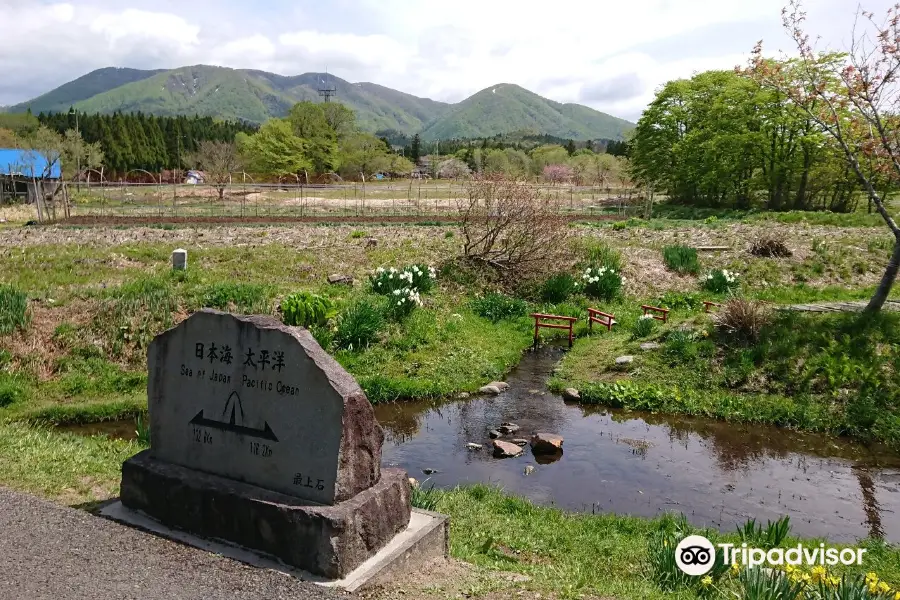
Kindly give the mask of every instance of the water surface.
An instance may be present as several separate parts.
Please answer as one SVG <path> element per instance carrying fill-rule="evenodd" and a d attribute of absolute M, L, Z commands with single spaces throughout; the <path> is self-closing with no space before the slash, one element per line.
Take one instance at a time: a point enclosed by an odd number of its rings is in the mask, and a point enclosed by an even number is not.
<path fill-rule="evenodd" d="M 387 433 L 382 463 L 403 467 L 415 478 L 440 487 L 481 482 L 499 485 L 511 493 L 527 496 L 538 503 L 576 511 L 611 512 L 650 516 L 669 510 L 684 512 L 694 524 L 730 530 L 750 516 L 763 521 L 790 514 L 794 533 L 848 542 L 871 534 L 900 543 L 900 457 L 882 448 L 869 448 L 841 439 L 758 425 L 737 425 L 706 419 L 607 410 L 570 404 L 546 390 L 545 382 L 564 351 L 557 347 L 547 347 L 528 353 L 507 380 L 511 389 L 496 397 L 455 401 L 446 404 L 404 403 L 376 406 L 376 416 Z M 493 459 L 490 448 L 489 430 L 508 420 L 522 427 L 513 437 L 527 437 L 538 430 L 564 436 L 564 453 L 556 461 L 541 465 L 530 452 L 513 459 Z M 468 441 L 485 445 L 482 451 L 467 450 Z M 425 476 L 422 469 L 435 469 L 439 472 Z M 525 475 L 526 465 L 532 465 L 535 471 Z"/>

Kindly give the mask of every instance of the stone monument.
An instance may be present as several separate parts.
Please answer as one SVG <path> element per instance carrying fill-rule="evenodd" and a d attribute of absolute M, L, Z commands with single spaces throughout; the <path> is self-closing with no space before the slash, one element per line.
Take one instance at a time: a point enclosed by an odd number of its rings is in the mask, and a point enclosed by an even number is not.
<path fill-rule="evenodd" d="M 233 315 L 205 309 L 153 340 L 148 351 L 148 383 L 151 447 L 123 463 L 121 501 L 125 507 L 143 512 L 164 524 L 206 537 L 217 538 L 276 556 L 285 563 L 328 578 L 340 579 L 373 555 L 408 525 L 410 518 L 410 488 L 405 471 L 380 468 L 383 433 L 370 404 L 357 382 L 304 329 L 285 325 L 271 317 Z"/>

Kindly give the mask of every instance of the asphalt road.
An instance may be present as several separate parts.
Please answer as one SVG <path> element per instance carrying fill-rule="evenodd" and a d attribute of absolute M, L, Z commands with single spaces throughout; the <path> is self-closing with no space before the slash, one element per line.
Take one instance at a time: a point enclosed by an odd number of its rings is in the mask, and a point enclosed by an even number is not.
<path fill-rule="evenodd" d="M 59 506 L 38 498 L 0 488 L 0 600 L 96 600 L 129 599 L 152 600 L 192 599 L 203 600 L 234 599 L 273 599 L 347 600 L 350 596 L 297 580 L 281 573 L 251 567 L 235 561 L 157 537 L 81 511 Z"/>

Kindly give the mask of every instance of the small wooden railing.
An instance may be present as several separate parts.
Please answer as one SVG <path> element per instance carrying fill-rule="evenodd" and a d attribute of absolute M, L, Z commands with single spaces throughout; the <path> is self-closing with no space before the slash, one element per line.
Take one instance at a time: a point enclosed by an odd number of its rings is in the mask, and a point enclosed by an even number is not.
<path fill-rule="evenodd" d="M 573 331 L 573 326 L 577 318 L 565 316 L 544 314 L 540 313 L 534 313 L 529 315 L 535 319 L 534 342 L 536 346 L 539 342 L 539 332 L 540 328 L 558 329 L 568 330 L 569 347 L 572 347 L 574 338 Z M 566 324 L 547 323 L 543 321 L 565 321 Z"/>
<path fill-rule="evenodd" d="M 611 331 L 612 327 L 617 323 L 614 319 L 614 315 L 609 313 L 602 312 L 596 309 L 588 308 L 589 322 L 589 330 L 592 331 L 592 327 L 595 322 L 602 326 L 606 327 L 607 331 Z"/>
<path fill-rule="evenodd" d="M 662 321 L 667 322 L 669 310 L 667 309 L 652 306 L 648 305 L 642 305 L 641 307 L 645 316 L 649 314 L 654 319 Z"/>
<path fill-rule="evenodd" d="M 714 309 L 722 308 L 722 304 L 710 301 L 703 301 L 704 308 L 704 312 L 708 313 L 713 312 Z"/>

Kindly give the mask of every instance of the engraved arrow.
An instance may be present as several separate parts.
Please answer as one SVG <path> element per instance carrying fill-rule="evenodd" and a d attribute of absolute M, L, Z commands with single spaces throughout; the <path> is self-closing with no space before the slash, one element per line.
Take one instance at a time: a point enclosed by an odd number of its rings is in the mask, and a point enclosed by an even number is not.
<path fill-rule="evenodd" d="M 277 438 L 267 422 L 264 422 L 264 429 L 257 429 L 241 425 L 236 422 L 237 410 L 240 414 L 240 421 L 243 422 L 244 414 L 241 400 L 237 392 L 232 392 L 226 401 L 222 416 L 224 417 L 228 411 L 229 406 L 231 410 L 230 418 L 228 422 L 214 420 L 204 417 L 204 412 L 202 409 L 190 422 L 190 424 L 232 432 L 252 437 L 270 440 L 277 442 Z"/>

